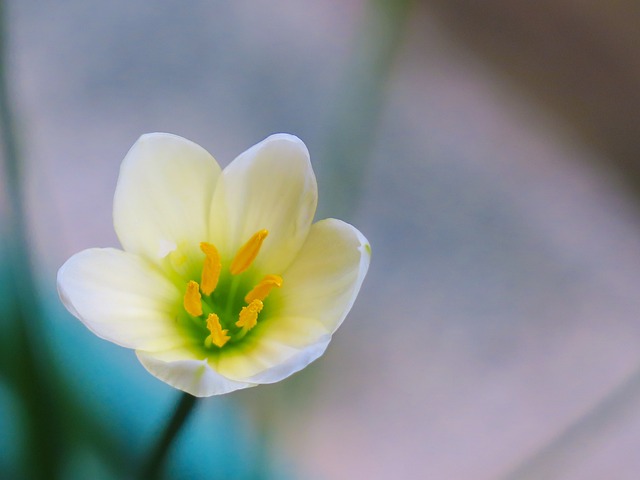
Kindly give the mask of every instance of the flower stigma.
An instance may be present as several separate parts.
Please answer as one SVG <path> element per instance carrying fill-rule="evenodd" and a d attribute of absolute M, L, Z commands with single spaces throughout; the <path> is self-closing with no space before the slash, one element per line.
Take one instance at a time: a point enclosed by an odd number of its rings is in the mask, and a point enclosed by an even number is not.
<path fill-rule="evenodd" d="M 258 324 L 260 312 L 264 309 L 264 302 L 274 288 L 280 288 L 283 283 L 282 277 L 274 274 L 266 275 L 248 291 L 243 289 L 246 285 L 248 279 L 241 279 L 243 273 L 249 270 L 259 253 L 268 231 L 264 229 L 257 232 L 239 249 L 231 262 L 227 275 L 223 270 L 221 257 L 217 248 L 212 243 L 200 242 L 200 249 L 205 256 L 199 282 L 192 280 L 187 281 L 183 302 L 184 310 L 199 327 L 206 327 L 207 336 L 203 339 L 205 347 L 210 348 L 216 347 L 220 349 L 229 343 L 240 341 Z M 245 290 L 241 294 L 238 290 Z"/>

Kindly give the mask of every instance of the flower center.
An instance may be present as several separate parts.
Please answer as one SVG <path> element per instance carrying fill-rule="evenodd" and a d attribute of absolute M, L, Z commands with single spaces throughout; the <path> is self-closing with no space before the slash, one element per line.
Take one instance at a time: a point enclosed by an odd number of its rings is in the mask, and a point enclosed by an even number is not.
<path fill-rule="evenodd" d="M 260 230 L 253 235 L 237 252 L 228 269 L 229 275 L 223 272 L 220 255 L 215 245 L 205 242 L 200 243 L 200 248 L 205 256 L 199 283 L 193 279 L 187 282 L 183 303 L 184 309 L 192 319 L 204 325 L 209 332 L 204 341 L 205 346 L 222 348 L 229 342 L 234 343 L 244 338 L 247 333 L 257 325 L 260 312 L 264 307 L 264 302 L 273 288 L 282 287 L 283 279 L 278 275 L 266 275 L 245 294 L 241 302 L 235 298 L 242 293 L 238 291 L 242 285 L 242 274 L 250 268 L 256 258 L 267 235 L 268 230 Z M 220 284 L 222 274 L 225 278 L 225 285 Z"/>

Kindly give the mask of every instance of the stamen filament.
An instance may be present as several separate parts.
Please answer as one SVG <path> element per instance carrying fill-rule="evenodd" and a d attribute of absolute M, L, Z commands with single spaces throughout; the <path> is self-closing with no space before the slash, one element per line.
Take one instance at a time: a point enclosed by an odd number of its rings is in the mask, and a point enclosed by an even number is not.
<path fill-rule="evenodd" d="M 268 230 L 264 229 L 255 233 L 237 252 L 231 264 L 230 269 L 231 274 L 236 275 L 241 274 L 249 268 L 257 256 L 264 240 L 268 234 Z"/>
<path fill-rule="evenodd" d="M 240 277 L 232 277 L 228 295 L 227 296 L 227 303 L 225 311 L 226 316 L 231 316 L 235 313 L 233 312 L 235 301 L 239 287 L 240 287 L 241 279 Z"/>
<path fill-rule="evenodd" d="M 275 287 L 281 287 L 283 282 L 282 276 L 274 275 L 266 275 L 245 297 L 244 299 L 247 304 L 251 303 L 255 299 L 263 301 L 269 294 L 271 290 Z"/>
<path fill-rule="evenodd" d="M 202 312 L 201 296 L 198 283 L 192 280 L 188 282 L 186 291 L 183 302 L 185 310 L 191 315 L 197 317 L 203 314 L 203 310 Z"/>
<path fill-rule="evenodd" d="M 219 278 L 221 270 L 221 261 L 219 253 L 217 249 L 213 244 L 205 242 L 200 242 L 200 248 L 206 256 L 203 267 L 201 279 L 201 291 L 206 295 L 210 295 L 216 288 Z"/>
<path fill-rule="evenodd" d="M 242 308 L 241 312 L 239 314 L 239 320 L 234 324 L 237 326 L 242 328 L 246 331 L 251 330 L 257 323 L 258 315 L 264 306 L 262 300 L 254 299 L 250 304 Z"/>

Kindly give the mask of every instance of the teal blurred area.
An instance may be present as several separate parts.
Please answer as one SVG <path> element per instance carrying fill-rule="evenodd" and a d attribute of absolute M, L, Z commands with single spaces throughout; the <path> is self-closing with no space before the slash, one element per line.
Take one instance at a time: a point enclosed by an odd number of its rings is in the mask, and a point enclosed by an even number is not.
<path fill-rule="evenodd" d="M 640 426 L 640 379 L 640 221 L 637 196 L 616 166 L 615 149 L 601 149 L 583 135 L 572 120 L 462 40 L 431 2 L 404 4 L 409 16 L 385 2 L 206 1 L 106 2 L 72 0 L 46 3 L 23 0 L 8 2 L 9 75 L 25 170 L 24 189 L 38 292 L 32 292 L 41 313 L 30 338 L 50 363 L 40 366 L 49 378 L 59 437 L 45 440 L 62 451 L 59 478 L 127 478 L 150 450 L 178 401 L 179 393 L 147 374 L 132 352 L 100 340 L 64 310 L 54 290 L 56 270 L 72 254 L 88 247 L 118 246 L 111 219 L 111 204 L 120 162 L 139 134 L 156 131 L 174 132 L 205 146 L 222 165 L 273 132 L 294 133 L 306 142 L 319 178 L 321 217 L 340 216 L 356 225 L 372 242 L 373 262 L 359 299 L 322 359 L 286 381 L 201 401 L 169 456 L 165 478 L 304 479 L 472 478 L 635 479 L 640 461 L 635 453 Z M 0 478 L 26 478 L 31 451 L 30 410 L 15 385 L 15 314 L 6 248 L 0 257 L 2 374 L 0 388 Z M 0 225 L 3 239 L 15 233 Z M 2 193 L 0 211 L 8 204 Z"/>
<path fill-rule="evenodd" d="M 63 478 L 119 478 L 128 476 L 148 453 L 163 430 L 177 402 L 178 392 L 158 381 L 141 368 L 132 352 L 87 334 L 86 328 L 77 321 L 71 321 L 67 313 L 55 297 L 45 300 L 52 314 L 47 323 L 48 338 L 53 356 L 59 363 L 67 387 L 79 397 L 85 414 L 91 415 L 96 423 L 93 433 L 103 435 L 111 444 L 109 450 L 104 450 L 104 444 L 86 439 L 70 450 L 68 464 L 64 464 Z M 231 399 L 226 397 L 200 403 L 180 434 L 167 467 L 167 478 L 185 479 L 212 478 L 287 478 L 285 466 L 272 468 L 265 464 L 260 465 L 267 470 L 261 475 L 257 475 L 251 462 L 246 461 L 252 452 L 261 449 L 260 434 Z M 72 411 L 67 420 L 73 422 L 75 417 Z"/>

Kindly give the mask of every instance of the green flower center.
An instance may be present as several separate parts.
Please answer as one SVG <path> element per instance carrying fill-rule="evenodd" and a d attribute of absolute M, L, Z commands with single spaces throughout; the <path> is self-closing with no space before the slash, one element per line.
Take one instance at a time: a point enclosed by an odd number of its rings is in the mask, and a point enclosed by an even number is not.
<path fill-rule="evenodd" d="M 261 230 L 256 233 L 239 249 L 230 265 L 228 270 L 223 271 L 220 256 L 216 247 L 212 243 L 202 242 L 200 248 L 204 255 L 200 282 L 192 279 L 187 282 L 183 300 L 184 313 L 179 316 L 187 318 L 186 324 L 204 339 L 204 346 L 208 349 L 220 349 L 227 345 L 239 342 L 257 325 L 259 317 L 265 306 L 265 301 L 272 289 L 281 287 L 283 280 L 279 275 L 267 275 L 258 281 L 247 271 L 257 256 L 264 240 L 268 234 L 268 230 Z"/>

